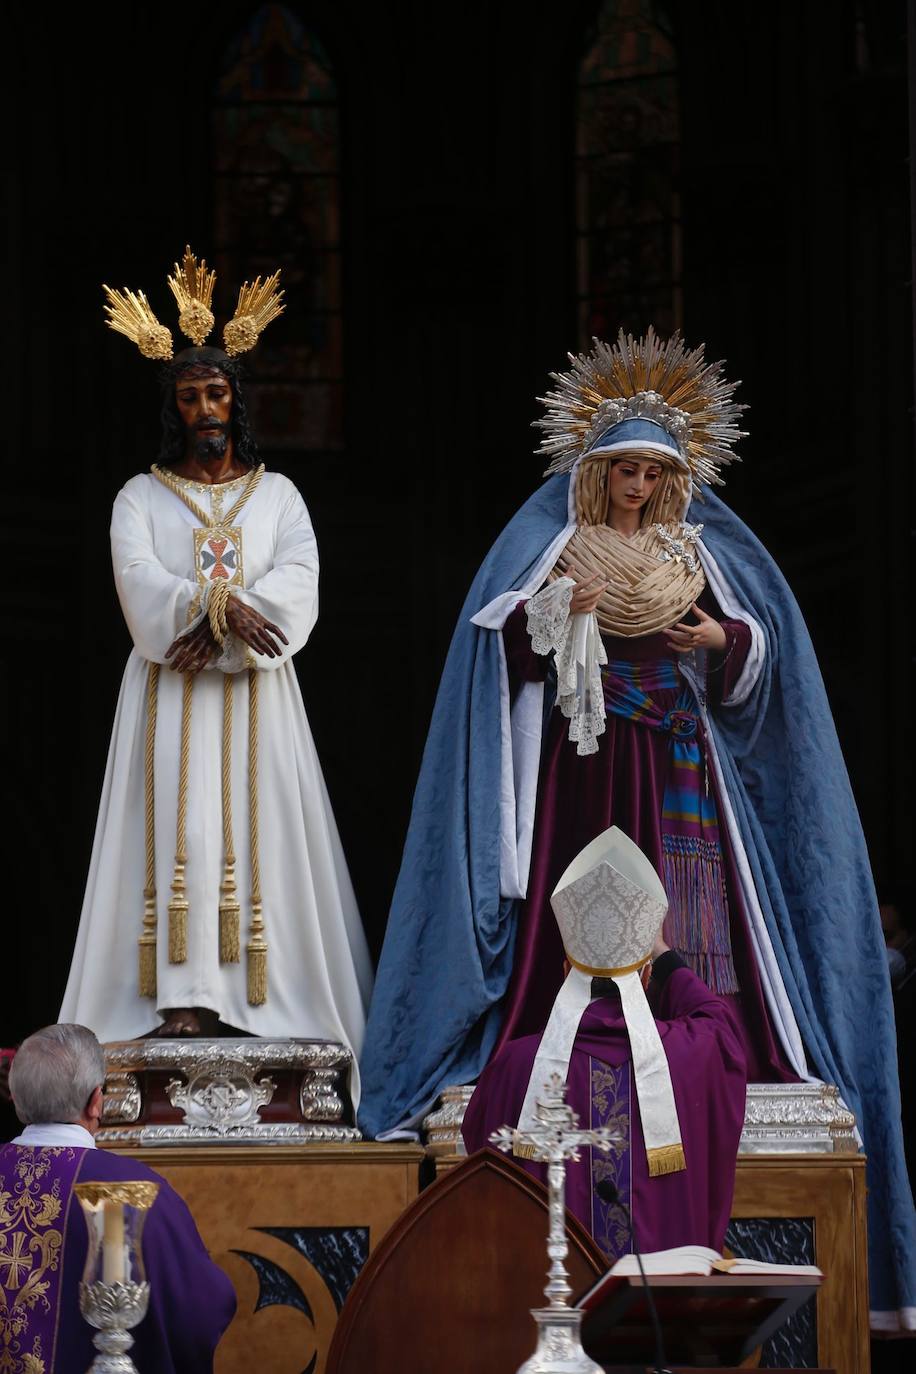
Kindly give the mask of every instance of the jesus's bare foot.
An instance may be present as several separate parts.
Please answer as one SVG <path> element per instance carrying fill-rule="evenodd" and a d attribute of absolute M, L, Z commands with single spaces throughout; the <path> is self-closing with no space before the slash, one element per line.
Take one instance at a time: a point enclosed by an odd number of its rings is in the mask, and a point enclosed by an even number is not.
<path fill-rule="evenodd" d="M 190 1037 L 199 1036 L 201 1032 L 200 1020 L 196 1010 L 189 1008 L 174 1008 L 167 1011 L 166 1018 L 153 1034 L 158 1037 L 167 1038 Z"/>

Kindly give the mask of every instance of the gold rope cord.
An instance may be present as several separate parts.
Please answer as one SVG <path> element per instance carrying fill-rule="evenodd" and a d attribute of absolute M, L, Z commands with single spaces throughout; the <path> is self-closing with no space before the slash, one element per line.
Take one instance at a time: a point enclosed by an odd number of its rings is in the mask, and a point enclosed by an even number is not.
<path fill-rule="evenodd" d="M 219 962 L 237 963 L 240 959 L 240 907 L 236 890 L 231 787 L 231 752 L 234 679 L 229 673 L 224 675 L 223 726 L 221 770 L 224 855 L 224 870 L 220 891 L 219 914 Z"/>
<path fill-rule="evenodd" d="M 249 812 L 252 882 L 252 913 L 247 950 L 247 990 L 249 1004 L 260 1005 L 267 1001 L 267 954 L 262 907 L 259 851 L 258 774 L 258 679 L 256 670 L 249 670 Z M 221 776 L 224 858 L 219 907 L 219 953 L 221 962 L 240 961 L 240 906 L 237 898 L 231 788 L 231 762 L 233 699 L 233 676 L 224 674 Z M 175 860 L 169 915 L 169 961 L 179 964 L 187 960 L 189 905 L 186 892 L 186 837 L 193 674 L 185 674 L 183 685 Z M 155 711 L 148 713 L 146 775 L 147 867 L 146 910 L 141 946 L 141 990 L 152 982 L 152 990 L 141 995 L 155 995 L 155 887 L 153 771 L 152 753 L 155 735 Z M 157 480 L 174 493 L 206 529 L 227 527 L 255 491 L 265 470 L 263 463 L 251 472 L 237 501 L 217 522 L 198 505 L 175 475 L 154 465 L 151 471 Z M 222 645 L 228 633 L 227 611 L 231 590 L 227 580 L 208 584 L 207 617 L 216 644 Z M 196 597 L 189 613 L 189 622 L 196 616 L 201 599 Z M 151 665 L 151 676 L 158 686 L 158 665 Z"/>
<path fill-rule="evenodd" d="M 176 853 L 171 887 L 173 895 L 168 904 L 169 927 L 168 932 L 168 954 L 170 963 L 183 963 L 187 960 L 188 940 L 188 903 L 185 884 L 186 855 L 186 831 L 191 715 L 194 678 L 193 673 L 184 673 L 183 688 L 176 835 Z"/>
<path fill-rule="evenodd" d="M 222 647 L 228 632 L 227 606 L 231 595 L 231 591 L 228 581 L 220 580 L 210 584 L 207 606 L 207 611 L 211 632 L 217 644 Z"/>
<path fill-rule="evenodd" d="M 249 691 L 249 813 L 252 912 L 247 949 L 247 1001 L 254 1006 L 265 1004 L 267 998 L 267 948 L 262 910 L 259 844 L 258 775 L 258 735 L 259 679 L 258 671 L 253 668 L 248 671 Z"/>
<path fill-rule="evenodd" d="M 157 918 L 155 872 L 155 834 L 154 761 L 160 665 L 152 662 L 148 665 L 147 716 L 144 765 L 145 776 L 145 875 L 143 929 L 138 941 L 139 975 L 139 996 L 155 998 L 157 993 Z"/>
<path fill-rule="evenodd" d="M 214 521 L 192 498 L 182 483 L 173 473 L 154 464 L 151 469 L 153 476 L 182 500 L 204 527 L 210 528 L 214 527 Z M 253 494 L 260 482 L 265 470 L 263 462 L 249 474 L 246 484 L 240 496 L 228 512 L 222 516 L 219 522 L 220 527 L 229 526 L 234 518 Z"/>
<path fill-rule="evenodd" d="M 225 673 L 221 762 L 224 864 L 219 907 L 219 956 L 222 963 L 240 961 L 240 909 L 236 890 L 231 788 L 231 763 L 233 678 Z M 181 963 L 187 960 L 189 911 L 185 879 L 187 861 L 186 832 L 193 675 L 185 673 L 183 687 L 175 859 L 171 899 L 169 903 L 169 962 Z M 257 488 L 266 469 L 263 463 L 251 471 L 236 502 L 217 522 L 194 500 L 176 475 L 154 464 L 152 475 L 179 498 L 205 528 L 228 527 Z M 231 590 L 227 580 L 208 584 L 207 614 L 213 638 L 222 646 L 228 631 L 227 608 Z M 260 877 L 257 873 L 257 918 L 252 921 L 252 943 L 249 947 L 249 995 L 252 987 L 251 965 L 261 968 L 260 977 L 264 992 L 257 1001 L 266 1001 L 266 947 L 260 910 Z M 150 986 L 149 961 L 152 957 L 153 991 L 144 995 L 155 995 L 155 908 L 153 904 L 152 928 L 145 915 L 141 949 L 141 986 Z M 147 886 L 149 890 L 152 839 L 152 756 L 147 757 Z M 189 623 L 197 615 L 201 600 L 198 594 L 189 611 Z M 257 837 L 257 805 L 255 780 L 254 833 Z M 255 716 L 254 753 L 257 758 L 257 721 Z"/>

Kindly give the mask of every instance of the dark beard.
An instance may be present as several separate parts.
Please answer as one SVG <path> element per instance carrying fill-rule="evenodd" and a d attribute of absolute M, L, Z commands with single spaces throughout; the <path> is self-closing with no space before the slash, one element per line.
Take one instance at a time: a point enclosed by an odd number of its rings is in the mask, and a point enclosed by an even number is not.
<path fill-rule="evenodd" d="M 195 453 L 198 458 L 205 461 L 221 458 L 225 453 L 228 443 L 228 433 L 224 429 L 220 432 L 214 432 L 203 434 L 195 434 L 193 440 Z"/>

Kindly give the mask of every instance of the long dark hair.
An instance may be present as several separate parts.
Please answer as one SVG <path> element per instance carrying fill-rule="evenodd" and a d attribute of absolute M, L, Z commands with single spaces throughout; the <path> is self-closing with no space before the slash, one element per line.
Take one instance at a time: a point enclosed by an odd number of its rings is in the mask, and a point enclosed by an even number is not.
<path fill-rule="evenodd" d="M 251 469 L 258 464 L 257 444 L 251 429 L 242 383 L 243 366 L 240 360 L 230 357 L 221 350 L 209 348 L 186 349 L 160 371 L 160 382 L 162 390 L 160 446 L 156 461 L 161 465 L 172 466 L 180 462 L 185 454 L 186 431 L 175 400 L 175 385 L 181 377 L 190 373 L 201 375 L 217 373 L 225 377 L 232 387 L 233 397 L 231 427 L 235 457 Z"/>

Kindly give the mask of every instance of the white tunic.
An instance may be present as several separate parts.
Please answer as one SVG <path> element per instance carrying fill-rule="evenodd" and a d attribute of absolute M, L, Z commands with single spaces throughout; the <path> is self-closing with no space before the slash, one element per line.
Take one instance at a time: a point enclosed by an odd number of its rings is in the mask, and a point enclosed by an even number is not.
<path fill-rule="evenodd" d="M 223 670 L 211 663 L 194 681 L 190 744 L 187 837 L 188 959 L 182 964 L 168 963 L 167 912 L 175 856 L 182 678 L 165 665 L 160 673 L 155 751 L 155 861 L 158 923 L 157 998 L 139 997 L 137 941 L 142 927 L 145 864 L 144 767 L 149 663 L 165 664 L 165 650 L 185 627 L 196 593 L 194 532 L 201 523 L 179 498 L 148 473 L 130 479 L 115 500 L 110 532 L 117 593 L 135 646 L 127 662 L 116 713 L 81 920 L 60 1020 L 87 1025 L 104 1041 L 137 1037 L 152 1030 L 168 1007 L 203 1007 L 217 1012 L 223 1022 L 261 1037 L 325 1037 L 360 1051 L 373 975 L 357 905 L 291 659 L 305 643 L 318 615 L 318 553 L 306 506 L 294 485 L 281 474 L 268 472 L 232 524 L 242 529 L 244 586 L 236 594 L 283 630 L 290 642 L 278 659 L 254 654 L 259 676 L 259 813 L 261 886 L 268 957 L 268 993 L 265 1005 L 247 1004 L 245 954 L 251 895 L 248 817 L 248 677 L 244 670 L 233 677 L 232 808 L 242 947 L 241 963 L 219 963 L 218 908 L 224 849 L 221 792 Z M 221 485 L 216 498 L 227 512 L 245 487 L 244 479 Z M 212 511 L 213 488 L 187 482 L 188 493 L 204 512 Z"/>

